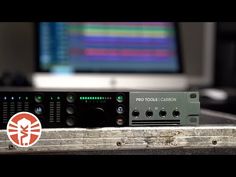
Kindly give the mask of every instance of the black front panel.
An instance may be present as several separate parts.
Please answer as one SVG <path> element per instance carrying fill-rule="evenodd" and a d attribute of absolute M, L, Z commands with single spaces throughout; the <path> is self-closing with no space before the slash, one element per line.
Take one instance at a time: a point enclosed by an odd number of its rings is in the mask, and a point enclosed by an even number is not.
<path fill-rule="evenodd" d="M 13 114 L 24 111 L 30 112 L 37 116 L 40 120 L 43 128 L 57 128 L 80 127 L 84 128 L 109 127 L 115 127 L 128 126 L 129 122 L 128 120 L 129 112 L 129 92 L 123 92 L 121 93 L 115 92 L 50 92 L 1 92 L 0 95 L 0 128 L 5 129 L 8 121 Z"/>

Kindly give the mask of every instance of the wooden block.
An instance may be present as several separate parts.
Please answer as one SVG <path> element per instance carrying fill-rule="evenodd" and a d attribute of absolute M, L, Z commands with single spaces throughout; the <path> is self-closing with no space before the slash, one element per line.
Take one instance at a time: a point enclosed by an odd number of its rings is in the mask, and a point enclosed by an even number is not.
<path fill-rule="evenodd" d="M 167 149 L 174 152 L 179 148 L 179 152 L 184 149 L 208 149 L 215 148 L 236 149 L 236 126 L 200 126 L 196 127 L 137 127 L 115 128 L 82 129 L 77 128 L 73 129 L 45 129 L 42 131 L 42 135 L 39 141 L 31 147 L 25 148 L 21 148 L 14 145 L 9 141 L 5 130 L 0 130 L 0 154 L 31 153 L 55 153 L 59 152 L 64 153 L 71 153 L 87 151 L 95 151 L 99 152 L 109 151 L 118 152 L 123 150 L 127 150 L 131 152 L 136 150 L 143 151 L 149 150 L 156 151 Z"/>

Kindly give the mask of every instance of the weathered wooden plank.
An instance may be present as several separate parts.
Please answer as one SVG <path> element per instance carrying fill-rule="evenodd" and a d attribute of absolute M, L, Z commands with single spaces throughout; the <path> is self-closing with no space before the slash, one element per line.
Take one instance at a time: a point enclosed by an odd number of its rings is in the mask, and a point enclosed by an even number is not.
<path fill-rule="evenodd" d="M 13 145 L 9 140 L 5 130 L 0 131 L 0 154 L 9 153 L 43 152 L 71 152 L 89 150 L 96 151 L 113 150 L 117 151 L 124 150 L 149 150 L 185 148 L 193 149 L 216 148 L 236 148 L 236 126 L 201 126 L 197 127 L 145 127 L 113 128 L 85 129 L 44 129 L 41 137 L 38 143 L 31 147 L 27 148 L 20 148 Z"/>

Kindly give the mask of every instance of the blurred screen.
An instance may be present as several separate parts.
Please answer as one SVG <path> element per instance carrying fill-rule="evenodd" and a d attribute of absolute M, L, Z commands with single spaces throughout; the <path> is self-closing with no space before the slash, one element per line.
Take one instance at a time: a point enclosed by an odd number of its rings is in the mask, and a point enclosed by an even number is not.
<path fill-rule="evenodd" d="M 180 59 L 178 53 L 175 23 L 165 22 L 41 22 L 38 27 L 39 53 L 39 61 L 38 66 L 40 71 L 57 72 L 112 72 L 149 73 L 154 72 L 163 73 L 180 72 Z"/>

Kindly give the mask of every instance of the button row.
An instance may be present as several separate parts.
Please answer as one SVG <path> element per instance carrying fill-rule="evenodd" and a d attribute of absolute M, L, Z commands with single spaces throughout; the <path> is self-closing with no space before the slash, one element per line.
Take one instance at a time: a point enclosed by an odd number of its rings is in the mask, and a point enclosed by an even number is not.
<path fill-rule="evenodd" d="M 167 111 L 163 109 L 159 111 L 159 116 L 163 118 L 165 118 L 167 115 Z M 172 116 L 177 118 L 178 117 L 180 116 L 180 111 L 176 109 L 176 111 L 175 109 L 172 113 Z M 148 117 L 153 117 L 153 111 L 151 110 L 147 110 L 145 114 L 147 118 Z M 140 113 L 138 110 L 133 110 L 132 115 L 134 117 L 139 117 Z"/>

